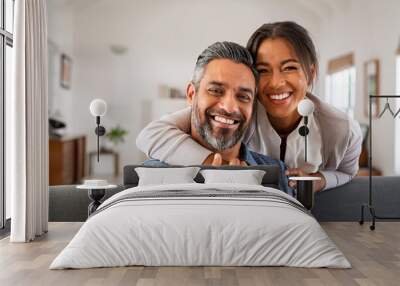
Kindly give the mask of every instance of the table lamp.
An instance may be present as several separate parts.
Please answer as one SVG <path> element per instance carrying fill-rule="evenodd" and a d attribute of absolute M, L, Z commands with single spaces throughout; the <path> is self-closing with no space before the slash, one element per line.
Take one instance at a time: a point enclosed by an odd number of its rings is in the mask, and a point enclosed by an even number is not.
<path fill-rule="evenodd" d="M 97 160 L 99 163 L 99 137 L 104 135 L 106 133 L 106 129 L 102 126 L 100 124 L 100 117 L 104 116 L 107 110 L 107 105 L 105 101 L 101 99 L 95 99 L 91 101 L 90 106 L 90 111 L 93 116 L 96 117 L 96 122 L 97 126 L 95 130 L 95 134 L 97 135 Z"/>
<path fill-rule="evenodd" d="M 293 180 L 297 182 L 297 198 L 308 210 L 312 209 L 314 203 L 313 182 L 321 179 L 318 177 L 313 177 L 290 177 L 289 180 Z M 299 134 L 304 137 L 305 145 L 304 156 L 304 160 L 307 164 L 307 155 L 308 151 L 307 140 L 307 135 L 309 134 L 308 121 L 308 117 L 313 113 L 314 109 L 314 103 L 308 99 L 304 99 L 299 102 L 298 107 L 298 113 L 303 117 L 303 121 L 304 125 L 299 128 Z"/>
<path fill-rule="evenodd" d="M 304 159 L 307 164 L 307 151 L 308 153 L 307 146 L 307 135 L 309 134 L 309 130 L 307 126 L 308 124 L 308 116 L 312 114 L 314 110 L 314 104 L 311 100 L 307 99 L 304 99 L 299 102 L 298 107 L 298 113 L 303 117 L 304 121 L 303 120 L 304 125 L 299 128 L 299 134 L 304 137 L 305 145 L 305 150 Z"/>
<path fill-rule="evenodd" d="M 91 202 L 88 207 L 88 216 L 95 212 L 100 205 L 103 198 L 104 198 L 107 189 L 115 188 L 117 186 L 108 184 L 107 180 L 97 179 L 88 179 L 90 180 L 85 180 L 83 185 L 78 185 L 77 188 L 80 189 L 88 189 L 88 195 L 91 200 Z M 100 125 L 100 117 L 104 116 L 107 110 L 107 105 L 105 101 L 101 99 L 93 99 L 90 104 L 90 113 L 96 118 L 96 122 L 97 126 L 95 130 L 95 134 L 97 135 L 97 160 L 99 163 L 99 155 L 100 151 L 99 144 L 99 137 L 105 135 L 106 131 L 104 127 Z"/>

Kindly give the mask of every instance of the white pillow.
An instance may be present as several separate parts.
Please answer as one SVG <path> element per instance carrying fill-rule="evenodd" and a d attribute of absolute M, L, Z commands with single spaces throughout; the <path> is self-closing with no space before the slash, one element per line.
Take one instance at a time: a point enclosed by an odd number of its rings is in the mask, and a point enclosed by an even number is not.
<path fill-rule="evenodd" d="M 193 167 L 171 168 L 166 167 L 164 168 L 156 168 L 137 167 L 135 170 L 139 177 L 138 186 L 154 185 L 177 184 L 191 183 L 195 183 L 194 179 L 200 169 L 199 167 Z"/>
<path fill-rule="evenodd" d="M 205 180 L 205 183 L 227 183 L 244 184 L 257 185 L 261 185 L 264 176 L 266 172 L 262 170 L 255 170 L 251 169 L 245 170 L 241 169 L 235 170 L 229 170 L 209 169 L 199 171 Z"/>

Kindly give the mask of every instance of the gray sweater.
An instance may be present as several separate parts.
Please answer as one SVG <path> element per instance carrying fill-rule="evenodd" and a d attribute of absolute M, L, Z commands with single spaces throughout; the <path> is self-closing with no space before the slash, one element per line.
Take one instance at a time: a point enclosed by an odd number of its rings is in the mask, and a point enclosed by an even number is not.
<path fill-rule="evenodd" d="M 314 117 L 321 133 L 322 145 L 322 163 L 319 170 L 325 178 L 326 182 L 325 190 L 331 188 L 342 185 L 350 181 L 356 174 L 358 170 L 358 159 L 361 152 L 362 136 L 359 124 L 355 121 L 351 119 L 347 115 L 319 99 L 319 98 L 308 93 L 307 97 L 314 102 L 315 106 Z M 159 120 L 152 122 L 141 131 L 136 141 L 137 147 L 149 157 L 161 160 L 170 164 L 197 165 L 202 163 L 208 155 L 213 152 L 205 148 L 192 139 L 190 135 L 190 118 L 191 112 L 190 107 L 187 108 L 164 116 Z M 269 136 L 258 127 L 257 121 L 263 116 L 253 116 L 253 120 L 244 138 L 244 142 L 250 146 L 253 151 L 261 153 L 265 148 L 266 136 Z M 266 114 L 264 120 L 268 120 Z"/>

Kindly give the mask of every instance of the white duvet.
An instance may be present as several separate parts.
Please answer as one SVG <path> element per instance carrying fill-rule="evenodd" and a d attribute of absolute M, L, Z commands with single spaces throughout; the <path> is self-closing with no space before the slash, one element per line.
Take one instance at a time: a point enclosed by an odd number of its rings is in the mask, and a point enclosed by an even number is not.
<path fill-rule="evenodd" d="M 305 211 L 295 199 L 278 190 L 261 186 L 230 184 L 194 184 L 135 187 L 119 193 L 110 198 L 99 207 L 98 212 L 87 220 L 72 240 L 51 264 L 50 269 L 108 267 L 134 265 L 157 266 L 281 266 L 351 268 L 350 264 L 341 252 L 330 239 L 315 219 Z M 146 197 L 146 194 L 163 193 L 178 190 L 173 197 Z M 252 191 L 263 194 L 258 197 L 252 196 Z M 190 193 L 198 193 L 204 196 L 190 196 Z M 218 196 L 225 192 L 228 196 Z"/>

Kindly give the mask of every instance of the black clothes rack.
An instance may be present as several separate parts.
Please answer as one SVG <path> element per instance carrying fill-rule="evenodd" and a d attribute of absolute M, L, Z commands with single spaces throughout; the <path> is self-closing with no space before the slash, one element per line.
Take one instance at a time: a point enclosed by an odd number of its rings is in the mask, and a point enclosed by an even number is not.
<path fill-rule="evenodd" d="M 358 222 L 362 225 L 364 222 L 364 210 L 366 207 L 369 211 L 372 217 L 372 223 L 370 226 L 370 230 L 375 230 L 375 220 L 378 219 L 384 220 L 387 219 L 400 219 L 400 217 L 388 217 L 380 216 L 376 215 L 375 209 L 373 205 L 372 194 L 372 102 L 375 98 L 379 100 L 380 99 L 386 98 L 387 101 L 390 98 L 400 98 L 400 95 L 381 95 L 379 96 L 369 95 L 369 199 L 368 204 L 361 204 L 361 220 Z M 396 114 L 397 116 L 397 111 Z"/>

